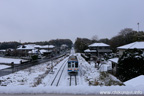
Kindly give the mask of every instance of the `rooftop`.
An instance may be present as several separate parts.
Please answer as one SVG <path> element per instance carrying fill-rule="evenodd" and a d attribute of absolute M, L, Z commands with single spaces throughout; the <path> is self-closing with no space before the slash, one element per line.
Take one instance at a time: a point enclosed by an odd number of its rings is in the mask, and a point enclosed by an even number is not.
<path fill-rule="evenodd" d="M 96 50 L 93 50 L 88 49 L 84 50 L 84 52 L 96 52 Z"/>
<path fill-rule="evenodd" d="M 88 46 L 91 47 L 105 47 L 110 45 L 103 43 L 94 43 Z"/>
<path fill-rule="evenodd" d="M 54 48 L 54 46 L 52 45 L 44 45 L 44 46 L 32 44 L 26 44 L 28 45 L 24 45 L 18 46 L 20 47 L 16 49 L 21 50 L 32 50 L 36 48 Z"/>
<path fill-rule="evenodd" d="M 140 41 L 142 42 L 137 42 L 139 41 L 135 42 L 125 45 L 118 47 L 116 48 L 121 49 L 136 49 L 134 48 L 139 49 L 144 49 L 144 42 Z"/>
<path fill-rule="evenodd" d="M 117 64 L 118 64 L 118 62 L 119 58 L 111 58 L 113 59 L 109 59 L 109 61 L 113 62 Z"/>

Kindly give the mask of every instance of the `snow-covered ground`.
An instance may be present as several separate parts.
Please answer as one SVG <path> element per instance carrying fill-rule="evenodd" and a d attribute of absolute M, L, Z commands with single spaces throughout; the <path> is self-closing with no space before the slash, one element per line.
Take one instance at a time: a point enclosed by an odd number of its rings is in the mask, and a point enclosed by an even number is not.
<path fill-rule="evenodd" d="M 51 61 L 38 65 L 25 69 L 21 71 L 19 71 L 15 73 L 1 77 L 0 78 L 0 85 L 3 86 L 15 86 L 19 85 L 32 87 L 37 85 L 35 84 L 39 81 L 37 79 L 43 75 L 45 74 L 45 72 L 50 70 L 52 64 L 52 62 L 54 66 L 55 65 L 63 59 L 64 58 L 59 58 L 61 59 L 57 59 L 56 61 Z"/>
<path fill-rule="evenodd" d="M 77 85 L 75 85 L 69 86 L 69 83 L 70 77 L 67 72 L 67 61 L 68 57 L 64 58 L 60 58 L 54 61 L 53 60 L 54 69 L 53 67 L 54 72 L 49 72 L 51 65 L 52 62 L 49 62 L 38 65 L 32 67 L 6 76 L 0 77 L 0 93 L 56 93 L 85 94 L 133 94 L 137 92 L 137 95 L 139 91 L 139 94 L 144 93 L 144 87 L 143 85 L 135 86 L 128 84 L 130 85 L 122 85 L 122 84 L 118 79 L 111 75 L 105 72 L 102 72 L 94 68 L 94 64 L 90 64 L 83 59 L 80 55 L 81 54 L 77 54 L 77 55 L 79 62 L 79 70 L 80 68 L 78 75 L 76 76 L 77 80 Z M 58 80 L 59 82 L 58 86 L 56 85 L 57 83 Z M 57 76 L 54 82 L 53 81 L 55 77 L 56 76 Z M 60 75 L 62 77 L 59 79 Z"/>
<path fill-rule="evenodd" d="M 0 57 L 0 63 L 12 64 L 10 63 L 14 62 L 14 64 L 20 64 L 20 61 L 24 62 L 28 61 L 23 59 L 18 59 L 8 58 Z"/>
<path fill-rule="evenodd" d="M 11 67 L 11 66 L 4 65 L 0 65 L 0 70 Z"/>

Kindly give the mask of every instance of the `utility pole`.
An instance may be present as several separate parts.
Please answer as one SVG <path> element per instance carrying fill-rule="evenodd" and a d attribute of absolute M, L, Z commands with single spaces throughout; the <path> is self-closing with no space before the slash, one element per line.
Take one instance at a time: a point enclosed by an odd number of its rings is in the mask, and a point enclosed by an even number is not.
<path fill-rule="evenodd" d="M 53 62 L 51 58 L 51 72 L 53 72 Z"/>
<path fill-rule="evenodd" d="M 139 31 L 139 22 L 137 23 L 138 27 L 138 33 Z"/>

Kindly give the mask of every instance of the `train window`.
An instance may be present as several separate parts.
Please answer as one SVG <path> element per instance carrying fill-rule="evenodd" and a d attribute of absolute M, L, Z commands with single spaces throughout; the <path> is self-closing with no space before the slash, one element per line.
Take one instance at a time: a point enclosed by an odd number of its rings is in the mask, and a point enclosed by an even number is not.
<path fill-rule="evenodd" d="M 74 63 L 73 62 L 72 67 L 74 67 Z"/>
<path fill-rule="evenodd" d="M 68 66 L 69 67 L 71 67 L 71 63 L 69 61 Z"/>
<path fill-rule="evenodd" d="M 76 62 L 75 65 L 76 69 L 78 66 L 78 62 Z"/>

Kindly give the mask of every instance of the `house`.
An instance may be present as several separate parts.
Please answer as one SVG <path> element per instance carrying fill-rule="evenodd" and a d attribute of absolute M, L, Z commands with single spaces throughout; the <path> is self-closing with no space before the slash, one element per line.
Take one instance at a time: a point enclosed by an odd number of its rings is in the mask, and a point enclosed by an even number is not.
<path fill-rule="evenodd" d="M 42 46 L 38 49 L 42 51 L 39 51 L 43 53 L 40 53 L 46 56 L 52 56 L 53 55 L 55 50 L 55 46 L 51 45 L 46 45 Z"/>
<path fill-rule="evenodd" d="M 108 60 L 111 61 L 111 73 L 114 75 L 116 75 L 117 71 L 117 66 L 119 58 L 113 58 Z"/>
<path fill-rule="evenodd" d="M 60 48 L 62 50 L 64 50 L 68 48 L 68 45 L 64 44 L 62 44 Z"/>
<path fill-rule="evenodd" d="M 112 51 L 110 48 L 110 46 L 104 43 L 94 43 L 88 46 L 90 48 L 83 51 L 88 54 L 88 53 L 91 54 L 92 57 L 95 56 L 101 57 L 102 56 L 106 53 L 111 53 Z"/>
<path fill-rule="evenodd" d="M 34 45 L 35 47 L 35 44 L 28 44 L 26 45 L 22 45 L 18 46 L 17 51 L 18 51 L 20 55 L 25 56 L 29 56 L 30 51 L 33 52 L 31 51 L 35 49 Z M 31 54 L 32 54 L 32 53 L 31 52 Z"/>
<path fill-rule="evenodd" d="M 52 53 L 54 49 L 55 46 L 51 45 L 42 45 L 44 46 L 32 44 L 28 44 L 26 45 L 22 45 L 17 48 L 17 49 L 23 56 L 27 56 L 35 54 L 37 54 L 40 55 L 38 54 L 48 55 Z M 41 52 L 43 53 L 40 53 Z"/>
<path fill-rule="evenodd" d="M 136 42 L 135 42 L 128 44 L 118 47 L 117 48 L 119 52 L 119 56 L 122 56 L 123 52 L 128 49 L 132 49 L 131 50 L 135 49 L 139 49 L 143 51 L 144 53 L 144 41 L 138 41 Z"/>
<path fill-rule="evenodd" d="M 40 46 L 39 49 L 52 50 L 53 50 L 55 46 L 51 45 L 43 45 L 45 46 Z"/>
<path fill-rule="evenodd" d="M 6 52 L 6 50 L 0 50 L 0 56 L 4 56 Z"/>

